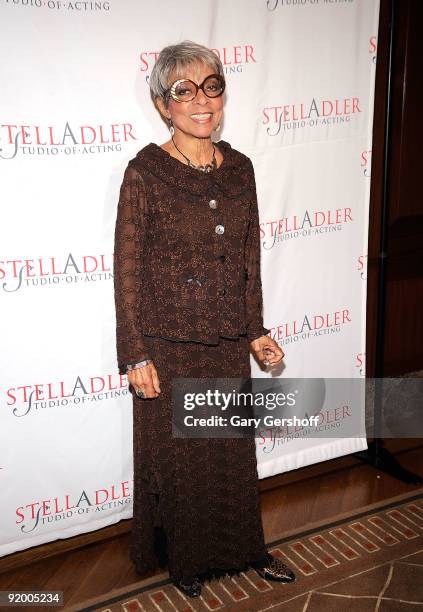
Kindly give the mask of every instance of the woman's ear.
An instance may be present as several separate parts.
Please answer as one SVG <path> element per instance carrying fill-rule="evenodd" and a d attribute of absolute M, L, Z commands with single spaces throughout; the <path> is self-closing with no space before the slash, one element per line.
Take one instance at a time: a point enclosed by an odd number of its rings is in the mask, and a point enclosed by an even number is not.
<path fill-rule="evenodd" d="M 156 105 L 160 113 L 165 120 L 169 120 L 171 117 L 169 110 L 165 106 L 163 98 L 159 97 L 156 97 Z"/>

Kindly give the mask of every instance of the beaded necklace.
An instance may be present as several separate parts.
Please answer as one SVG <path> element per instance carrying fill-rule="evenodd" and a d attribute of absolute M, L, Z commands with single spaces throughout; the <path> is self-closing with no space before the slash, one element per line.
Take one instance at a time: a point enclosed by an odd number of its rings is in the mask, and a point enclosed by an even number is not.
<path fill-rule="evenodd" d="M 174 145 L 177 150 L 187 161 L 190 167 L 203 172 L 207 173 L 211 172 L 217 168 L 217 163 L 215 155 L 215 147 L 212 142 L 213 150 L 213 154 L 211 162 L 207 164 L 203 165 L 197 165 L 193 164 L 189 158 L 185 155 L 182 152 L 177 146 L 172 135 L 172 141 Z"/>

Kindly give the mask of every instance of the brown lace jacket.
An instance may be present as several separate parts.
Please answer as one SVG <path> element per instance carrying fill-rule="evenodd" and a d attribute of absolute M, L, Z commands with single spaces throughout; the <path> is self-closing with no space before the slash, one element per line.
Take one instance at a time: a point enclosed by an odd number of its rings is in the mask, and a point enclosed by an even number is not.
<path fill-rule="evenodd" d="M 117 355 L 120 372 L 126 372 L 126 366 L 150 357 L 146 336 L 159 336 L 170 339 L 218 344 L 220 336 L 236 338 L 246 334 L 250 341 L 270 332 L 263 325 L 260 262 L 259 220 L 254 173 L 251 160 L 224 141 L 217 143 L 224 157 L 220 167 L 210 174 L 203 173 L 184 164 L 153 143 L 146 146 L 129 162 L 124 174 L 120 192 L 115 231 L 114 274 Z"/>

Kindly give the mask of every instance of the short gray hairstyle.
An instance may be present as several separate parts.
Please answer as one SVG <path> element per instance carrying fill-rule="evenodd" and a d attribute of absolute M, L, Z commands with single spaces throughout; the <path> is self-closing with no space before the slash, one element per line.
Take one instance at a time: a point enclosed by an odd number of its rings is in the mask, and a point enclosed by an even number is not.
<path fill-rule="evenodd" d="M 199 62 L 211 67 L 214 73 L 224 77 L 224 70 L 220 59 L 213 51 L 202 45 L 193 42 L 189 40 L 185 40 L 180 43 L 167 46 L 162 49 L 152 70 L 149 81 L 150 93 L 154 104 L 157 97 L 162 98 L 166 106 L 168 102 L 166 98 L 165 94 L 171 84 L 170 79 L 174 77 L 179 78 L 183 77 L 184 70 L 188 67 Z"/>

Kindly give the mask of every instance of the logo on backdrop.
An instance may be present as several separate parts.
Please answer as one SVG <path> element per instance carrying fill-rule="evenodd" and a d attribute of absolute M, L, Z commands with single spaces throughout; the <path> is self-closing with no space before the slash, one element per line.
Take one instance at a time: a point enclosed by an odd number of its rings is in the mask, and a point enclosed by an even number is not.
<path fill-rule="evenodd" d="M 260 431 L 257 437 L 258 444 L 263 454 L 272 453 L 275 448 L 293 441 L 299 438 L 305 438 L 311 435 L 316 436 L 316 432 L 332 432 L 339 429 L 340 435 L 347 421 L 351 421 L 354 413 L 354 407 L 347 403 L 341 405 L 320 410 L 316 416 L 318 416 L 318 424 L 313 427 L 304 425 L 284 426 L 273 426 Z"/>
<path fill-rule="evenodd" d="M 132 503 L 133 481 L 126 481 L 94 490 L 83 490 L 75 494 L 65 494 L 60 497 L 56 496 L 49 499 L 32 500 L 16 508 L 16 524 L 22 533 L 31 533 L 45 526 L 65 521 L 81 515 L 97 515 L 115 508 L 129 507 Z"/>
<path fill-rule="evenodd" d="M 243 44 L 241 45 L 226 46 L 219 48 L 210 49 L 218 56 L 222 63 L 225 75 L 229 74 L 242 72 L 246 66 L 257 63 L 255 47 L 250 44 Z M 151 72 L 152 69 L 159 55 L 159 51 L 142 51 L 140 54 L 140 72 Z M 146 77 L 147 82 L 149 77 Z"/>
<path fill-rule="evenodd" d="M 362 254 L 364 255 L 360 255 L 357 259 L 357 268 L 355 268 L 359 271 L 360 275 L 361 280 L 367 280 L 367 263 L 368 255 L 366 254 Z"/>
<path fill-rule="evenodd" d="M 288 217 L 285 217 L 260 223 L 260 235 L 263 249 L 268 250 L 289 240 L 310 237 L 314 237 L 342 230 L 344 225 L 353 222 L 352 209 L 347 207 L 334 209 L 324 210 L 306 210 L 302 213 L 294 214 Z"/>
<path fill-rule="evenodd" d="M 114 373 L 97 376 L 79 376 L 63 381 L 51 381 L 13 387 L 6 390 L 6 403 L 15 417 L 24 417 L 31 413 L 34 414 L 42 410 L 52 408 L 61 408 L 82 405 L 92 407 L 100 402 L 129 395 L 127 376 L 122 374 Z"/>
<path fill-rule="evenodd" d="M 266 6 L 269 11 L 273 11 L 278 8 L 296 8 L 312 6 L 345 6 L 353 4 L 356 0 L 265 0 Z"/>
<path fill-rule="evenodd" d="M 372 36 L 369 40 L 369 53 L 371 57 L 373 63 L 376 64 L 377 60 L 377 38 L 376 36 Z"/>
<path fill-rule="evenodd" d="M 363 150 L 361 153 L 361 160 L 360 164 L 363 170 L 363 175 L 367 178 L 371 178 L 371 158 L 372 150 Z"/>
<path fill-rule="evenodd" d="M 0 286 L 3 292 L 13 293 L 24 288 L 51 287 L 89 283 L 113 279 L 113 255 L 76 255 L 70 254 L 62 256 L 31 258 L 13 258 L 0 260 Z"/>
<path fill-rule="evenodd" d="M 284 345 L 304 341 L 308 341 L 315 337 L 319 337 L 336 333 L 340 333 L 344 326 L 349 325 L 352 321 L 350 308 L 346 308 L 338 311 L 323 313 L 306 313 L 300 318 L 279 324 L 274 327 L 270 328 L 270 337 L 281 345 Z"/>
<path fill-rule="evenodd" d="M 89 12 L 110 11 L 110 2 L 98 0 L 94 1 L 82 0 L 70 0 L 69 2 L 65 0 L 15 0 L 6 0 L 6 3 L 10 6 L 30 7 L 31 9 L 34 7 L 53 10 L 56 12 L 59 10 L 66 11 L 70 14 L 75 12 L 80 13 L 84 12 L 87 13 Z"/>
<path fill-rule="evenodd" d="M 264 107 L 262 110 L 262 125 L 266 126 L 266 131 L 269 136 L 276 136 L 286 131 L 308 128 L 325 127 L 336 124 L 350 123 L 352 117 L 362 112 L 361 103 L 358 97 L 349 97 L 345 98 L 321 99 L 312 98 L 311 100 L 291 103 L 282 105 Z"/>
<path fill-rule="evenodd" d="M 366 363 L 366 353 L 364 352 L 362 353 L 358 353 L 355 358 L 355 366 L 358 371 L 360 375 L 360 376 L 365 377 Z"/>
<path fill-rule="evenodd" d="M 32 125 L 0 124 L 0 159 L 12 159 L 19 154 L 24 155 L 53 156 L 73 155 L 90 156 L 118 151 L 122 151 L 122 145 L 138 140 L 134 127 L 131 123 L 123 123 L 91 125 L 78 125 L 67 123 L 51 126 L 43 125 Z"/>

